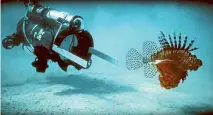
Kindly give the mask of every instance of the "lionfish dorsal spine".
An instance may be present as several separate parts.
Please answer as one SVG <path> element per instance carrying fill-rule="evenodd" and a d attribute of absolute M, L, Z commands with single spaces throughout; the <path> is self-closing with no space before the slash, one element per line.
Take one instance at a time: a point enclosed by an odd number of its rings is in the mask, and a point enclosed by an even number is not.
<path fill-rule="evenodd" d="M 179 35 L 179 38 L 178 49 L 182 48 L 181 47 L 181 32 Z"/>
<path fill-rule="evenodd" d="M 170 35 L 169 33 L 169 38 L 171 46 L 171 48 L 174 48 L 172 40 Z"/>
<path fill-rule="evenodd" d="M 162 44 L 161 43 L 162 47 L 168 49 L 166 48 L 170 48 L 170 44 L 169 43 L 165 37 L 164 33 L 161 31 L 160 31 L 162 36 L 158 38 L 160 39 L 159 40 L 163 43 Z"/>
<path fill-rule="evenodd" d="M 181 49 L 185 49 L 188 37 L 189 36 L 185 36 L 184 44 L 183 45 Z"/>
<path fill-rule="evenodd" d="M 194 51 L 198 49 L 198 48 L 197 49 L 196 47 L 191 49 L 188 51 Z"/>
<path fill-rule="evenodd" d="M 159 35 L 158 40 L 159 42 L 162 47 L 163 47 L 163 42 L 160 36 Z"/>
<path fill-rule="evenodd" d="M 176 34 L 174 32 L 174 36 L 175 48 L 177 48 L 177 43 L 176 38 Z"/>
<path fill-rule="evenodd" d="M 170 48 L 170 46 L 168 42 L 165 37 L 163 38 L 164 42 L 164 47 L 168 49 Z"/>
<path fill-rule="evenodd" d="M 189 50 L 193 44 L 196 38 L 193 40 L 191 40 L 191 41 L 187 48 L 185 49 L 188 50 Z"/>

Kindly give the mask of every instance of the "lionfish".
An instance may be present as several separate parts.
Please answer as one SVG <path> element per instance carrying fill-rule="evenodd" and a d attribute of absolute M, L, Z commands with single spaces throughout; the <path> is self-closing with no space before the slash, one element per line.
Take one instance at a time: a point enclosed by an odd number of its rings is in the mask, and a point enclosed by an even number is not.
<path fill-rule="evenodd" d="M 188 46 L 187 45 L 186 46 L 188 37 L 186 36 L 183 44 L 180 42 L 182 41 L 181 32 L 179 35 L 179 43 L 177 43 L 175 32 L 174 34 L 173 41 L 170 35 L 168 36 L 169 38 L 170 44 L 167 40 L 163 32 L 161 30 L 161 36 L 157 37 L 161 47 L 157 47 L 156 43 L 151 41 L 147 41 L 143 43 L 143 54 L 140 54 L 136 49 L 132 48 L 128 51 L 126 58 L 126 65 L 127 69 L 132 70 L 138 69 L 142 67 L 144 67 L 144 71 L 145 77 L 150 77 L 148 78 L 154 77 L 158 72 L 159 74 L 159 79 L 161 87 L 165 87 L 163 88 L 168 89 L 174 88 L 178 86 L 181 80 L 184 81 L 188 75 L 188 71 L 193 71 L 191 70 L 197 71 L 199 67 L 203 66 L 202 65 L 202 61 L 201 60 L 197 58 L 197 56 L 192 54 L 191 52 L 198 49 L 199 48 L 193 47 L 195 48 L 191 48 L 195 40 L 195 39 L 190 42 Z"/>

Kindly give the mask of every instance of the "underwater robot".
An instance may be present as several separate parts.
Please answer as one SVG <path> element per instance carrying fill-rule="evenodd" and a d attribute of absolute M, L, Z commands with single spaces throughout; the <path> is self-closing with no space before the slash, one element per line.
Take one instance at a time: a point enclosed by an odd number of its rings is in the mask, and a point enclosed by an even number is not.
<path fill-rule="evenodd" d="M 87 69 L 91 66 L 92 62 L 91 57 L 93 54 L 113 64 L 117 64 L 118 63 L 116 59 L 101 52 L 95 49 L 94 48 L 94 42 L 92 36 L 88 31 L 83 29 L 83 17 L 76 15 L 71 15 L 68 13 L 62 12 L 43 6 L 36 2 L 25 1 L 24 3 L 26 7 L 26 12 L 25 16 L 20 19 L 17 25 L 16 32 L 8 36 L 2 40 L 2 46 L 6 49 L 11 50 L 14 46 L 18 46 L 21 44 L 34 54 L 36 56 L 35 61 L 33 61 L 31 65 L 35 67 L 37 72 L 45 72 L 48 67 L 48 60 L 52 60 L 52 61 L 57 63 L 62 70 L 67 71 L 68 65 L 74 66 L 78 70 Z"/>

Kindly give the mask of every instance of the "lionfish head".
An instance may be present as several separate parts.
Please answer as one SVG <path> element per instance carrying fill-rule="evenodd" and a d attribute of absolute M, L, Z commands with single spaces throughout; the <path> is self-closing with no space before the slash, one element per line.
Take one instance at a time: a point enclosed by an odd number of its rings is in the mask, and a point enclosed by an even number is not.
<path fill-rule="evenodd" d="M 203 65 L 202 60 L 198 59 L 195 59 L 195 60 L 191 66 L 190 65 L 190 70 L 195 70 L 193 71 L 199 70 L 197 69 Z"/>

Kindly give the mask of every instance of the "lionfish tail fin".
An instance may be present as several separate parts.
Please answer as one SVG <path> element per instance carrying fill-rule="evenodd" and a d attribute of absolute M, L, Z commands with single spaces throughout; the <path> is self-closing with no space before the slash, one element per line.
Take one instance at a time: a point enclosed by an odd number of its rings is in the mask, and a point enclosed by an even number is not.
<path fill-rule="evenodd" d="M 162 48 L 170 48 L 170 44 L 169 43 L 165 37 L 164 33 L 161 31 L 160 30 L 161 36 L 159 38 L 158 36 L 159 42 L 160 43 Z"/>
<path fill-rule="evenodd" d="M 143 43 L 143 56 L 148 59 L 149 58 L 151 58 L 151 55 L 155 53 L 159 50 L 156 43 L 151 41 L 147 41 Z"/>
<path fill-rule="evenodd" d="M 144 73 L 145 77 L 150 78 L 152 78 L 156 75 L 157 71 L 157 70 L 153 63 L 149 63 L 152 62 L 151 56 L 159 50 L 159 48 L 158 48 L 156 43 L 151 41 L 147 41 L 143 43 L 143 53 L 144 59 L 143 57 L 144 69 Z"/>
<path fill-rule="evenodd" d="M 128 52 L 126 56 L 126 65 L 127 69 L 131 70 L 135 70 L 141 68 L 143 65 L 143 58 L 141 54 L 135 49 L 133 48 L 131 48 Z"/>
<path fill-rule="evenodd" d="M 157 69 L 155 65 L 151 63 L 148 63 L 144 64 L 144 76 L 147 78 L 152 78 L 156 75 L 157 71 Z"/>

